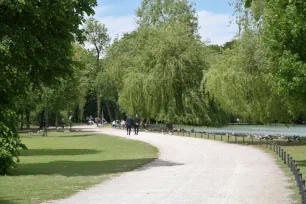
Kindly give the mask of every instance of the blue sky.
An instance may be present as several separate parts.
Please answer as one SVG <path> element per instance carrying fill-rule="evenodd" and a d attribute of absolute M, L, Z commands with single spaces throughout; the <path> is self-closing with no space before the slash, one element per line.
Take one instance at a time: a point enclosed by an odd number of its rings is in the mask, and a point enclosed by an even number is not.
<path fill-rule="evenodd" d="M 199 30 L 202 40 L 209 40 L 213 44 L 223 44 L 233 38 L 237 31 L 237 26 L 230 23 L 231 18 L 234 9 L 229 5 L 228 0 L 193 0 L 196 4 L 195 7 L 198 13 L 200 30 Z M 135 29 L 137 26 L 135 23 L 135 12 L 136 8 L 140 6 L 142 0 L 98 0 L 98 7 L 95 8 L 96 13 L 95 18 L 99 20 L 100 22 L 105 24 L 109 31 L 112 38 L 117 34 L 121 34 L 125 32 L 129 32 Z"/>

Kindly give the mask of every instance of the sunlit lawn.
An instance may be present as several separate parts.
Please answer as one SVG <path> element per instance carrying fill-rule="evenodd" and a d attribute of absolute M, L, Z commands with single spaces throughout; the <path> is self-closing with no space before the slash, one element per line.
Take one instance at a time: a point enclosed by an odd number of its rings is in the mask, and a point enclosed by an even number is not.
<path fill-rule="evenodd" d="M 49 133 L 49 137 L 43 137 L 39 135 L 34 135 L 22 134 L 22 140 L 27 146 L 29 150 L 21 152 L 19 170 L 12 176 L 6 176 L 0 177 L 0 204 L 21 203 L 39 203 L 43 201 L 68 197 L 78 191 L 99 183 L 121 172 L 129 171 L 141 166 L 153 160 L 157 157 L 157 149 L 154 147 L 142 142 L 104 135 L 89 133 Z"/>

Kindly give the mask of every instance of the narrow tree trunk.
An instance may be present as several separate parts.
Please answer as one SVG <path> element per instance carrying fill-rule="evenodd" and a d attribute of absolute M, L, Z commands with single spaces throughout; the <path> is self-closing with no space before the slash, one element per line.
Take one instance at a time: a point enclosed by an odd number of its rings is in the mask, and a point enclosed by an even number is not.
<path fill-rule="evenodd" d="M 21 114 L 20 127 L 20 129 L 23 130 L 23 124 L 24 126 L 23 121 L 23 111 Z"/>
<path fill-rule="evenodd" d="M 108 101 L 105 101 L 105 103 L 108 113 L 110 120 L 110 124 L 113 120 L 113 117 L 110 106 Z"/>
<path fill-rule="evenodd" d="M 120 118 L 119 113 L 120 113 L 118 101 L 116 104 L 116 120 L 120 120 Z"/>
<path fill-rule="evenodd" d="M 44 127 L 44 118 L 45 108 L 41 113 L 40 121 L 40 125 L 39 129 L 42 130 Z"/>
<path fill-rule="evenodd" d="M 48 124 L 48 108 L 46 105 L 45 110 L 45 123 L 44 132 L 44 136 L 48 136 L 47 130 Z"/>
<path fill-rule="evenodd" d="M 101 99 L 97 94 L 97 117 L 100 117 L 101 111 Z"/>
<path fill-rule="evenodd" d="M 26 110 L 26 124 L 28 130 L 30 127 L 30 111 L 28 110 Z"/>
<path fill-rule="evenodd" d="M 56 119 L 55 124 L 57 130 L 58 127 L 58 112 L 56 110 Z"/>

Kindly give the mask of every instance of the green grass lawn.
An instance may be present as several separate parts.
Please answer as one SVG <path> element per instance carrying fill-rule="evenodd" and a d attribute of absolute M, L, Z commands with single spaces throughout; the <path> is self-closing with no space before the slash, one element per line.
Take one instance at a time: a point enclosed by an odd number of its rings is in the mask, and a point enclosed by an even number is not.
<path fill-rule="evenodd" d="M 44 137 L 36 135 L 21 134 L 22 141 L 26 144 L 29 149 L 21 152 L 19 169 L 13 176 L 4 176 L 0 177 L 0 204 L 31 203 L 39 203 L 43 201 L 64 198 L 70 196 L 78 191 L 99 183 L 121 172 L 129 171 L 148 163 L 157 158 L 158 150 L 154 147 L 148 144 L 142 142 L 99 134 L 87 133 L 55 133 L 49 133 L 49 137 Z"/>

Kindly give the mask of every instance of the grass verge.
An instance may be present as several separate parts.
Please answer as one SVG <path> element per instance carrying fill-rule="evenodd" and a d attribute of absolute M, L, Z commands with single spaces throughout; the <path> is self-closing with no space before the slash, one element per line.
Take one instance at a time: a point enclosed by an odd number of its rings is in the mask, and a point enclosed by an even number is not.
<path fill-rule="evenodd" d="M 44 201 L 65 198 L 70 196 L 80 190 L 88 188 L 122 172 L 130 171 L 152 161 L 157 158 L 158 150 L 154 147 L 148 144 L 142 142 L 99 134 L 87 133 L 62 133 L 50 132 L 48 137 L 37 136 L 35 135 L 21 134 L 22 142 L 26 144 L 29 150 L 21 152 L 19 168 L 17 172 L 13 175 L 0 177 L 0 204 L 39 203 Z"/>

